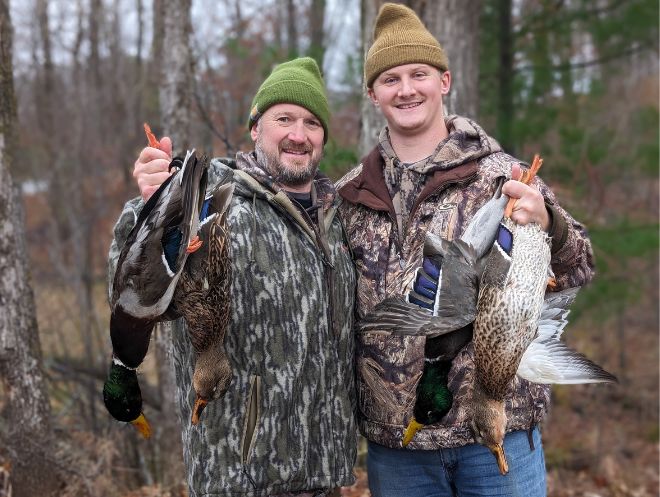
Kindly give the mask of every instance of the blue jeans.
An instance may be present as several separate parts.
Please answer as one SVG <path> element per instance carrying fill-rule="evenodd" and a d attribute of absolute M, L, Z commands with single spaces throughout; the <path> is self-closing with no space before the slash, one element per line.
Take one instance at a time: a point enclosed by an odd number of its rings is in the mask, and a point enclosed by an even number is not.
<path fill-rule="evenodd" d="M 503 442 L 510 473 L 504 476 L 500 474 L 495 457 L 487 448 L 478 443 L 456 448 L 430 450 L 391 449 L 369 441 L 367 463 L 369 486 L 372 497 L 493 497 L 497 496 L 516 497 L 546 497 L 546 476 L 544 455 L 539 431 L 536 427 L 532 433 L 535 450 L 531 450 L 527 431 L 517 431 L 507 434 Z"/>

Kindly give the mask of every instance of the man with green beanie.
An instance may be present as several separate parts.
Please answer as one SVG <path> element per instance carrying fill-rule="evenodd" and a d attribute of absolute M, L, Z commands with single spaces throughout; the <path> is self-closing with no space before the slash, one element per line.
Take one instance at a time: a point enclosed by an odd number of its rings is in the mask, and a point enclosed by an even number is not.
<path fill-rule="evenodd" d="M 500 192 L 517 200 L 511 218 L 519 224 L 538 223 L 551 237 L 552 266 L 558 290 L 585 284 L 593 277 L 592 249 L 583 227 L 559 206 L 552 191 L 538 178 L 529 186 L 509 179 L 520 175 L 521 162 L 507 154 L 478 124 L 462 116 L 444 116 L 443 98 L 452 86 L 448 59 L 438 41 L 428 32 L 413 10 L 401 4 L 384 3 L 375 22 L 374 40 L 365 60 L 364 77 L 369 98 L 388 121 L 375 148 L 335 186 L 344 200 L 340 210 L 358 269 L 358 314 L 363 318 L 387 297 L 403 296 L 437 316 L 443 290 L 442 268 L 421 253 L 427 232 L 451 241 L 464 235 L 477 210 Z M 392 335 L 373 326 L 356 337 L 356 356 L 359 428 L 368 441 L 368 476 L 372 497 L 473 496 L 542 496 L 546 494 L 544 458 L 538 426 L 548 410 L 549 388 L 517 378 L 511 383 L 506 398 L 507 433 L 503 443 L 510 471 L 503 477 L 490 450 L 476 442 L 467 405 L 472 393 L 474 358 L 470 324 L 462 330 L 468 343 L 448 362 L 433 337 Z M 486 247 L 492 246 L 497 227 L 490 233 L 479 233 Z M 472 304 L 469 300 L 447 304 L 460 309 Z M 418 397 L 425 401 L 424 408 L 416 409 Z"/>
<path fill-rule="evenodd" d="M 234 193 L 228 216 L 231 242 L 232 284 L 231 290 L 232 318 L 224 343 L 234 376 L 226 395 L 208 404 L 197 426 L 183 422 L 184 459 L 191 496 L 318 496 L 354 481 L 352 470 L 356 454 L 356 428 L 354 419 L 353 316 L 356 283 L 353 265 L 337 213 L 339 199 L 331 182 L 317 170 L 328 133 L 329 111 L 322 78 L 314 59 L 300 58 L 277 66 L 256 93 L 248 122 L 255 150 L 238 153 L 235 161 L 213 159 L 209 171 L 209 189 L 223 183 L 234 182 Z M 115 236 L 110 253 L 110 282 L 116 269 L 117 257 L 145 201 L 168 176 L 172 145 L 166 136 L 154 147 L 143 148 L 133 170 L 142 196 L 127 203 L 115 227 Z M 191 384 L 195 356 L 182 321 L 175 321 L 172 326 L 178 394 L 182 420 L 190 419 L 194 395 Z"/>

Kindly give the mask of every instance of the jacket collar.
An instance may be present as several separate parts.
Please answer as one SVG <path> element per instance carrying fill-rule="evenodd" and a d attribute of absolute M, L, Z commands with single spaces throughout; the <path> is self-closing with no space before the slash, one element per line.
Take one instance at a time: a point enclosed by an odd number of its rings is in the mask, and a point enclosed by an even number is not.
<path fill-rule="evenodd" d="M 254 152 L 246 153 L 242 152 L 238 152 L 236 158 L 236 169 L 245 172 L 255 180 L 261 188 L 256 187 L 253 183 L 252 188 L 257 191 L 261 190 L 262 193 L 266 191 L 275 194 L 282 192 L 282 195 L 286 195 L 283 186 L 274 179 L 259 163 Z M 323 207 L 324 210 L 328 210 L 334 203 L 336 196 L 336 192 L 333 184 L 331 180 L 321 172 L 317 171 L 312 184 L 312 197 L 313 203 Z"/>
<path fill-rule="evenodd" d="M 339 188 L 338 193 L 345 200 L 354 204 L 360 204 L 377 211 L 388 212 L 392 219 L 397 219 L 389 192 L 386 185 L 383 173 L 384 161 L 377 146 L 376 146 L 361 162 L 362 168 L 359 174 Z M 437 169 L 430 173 L 425 185 L 416 202 L 411 213 L 411 217 L 418 207 L 423 201 L 445 185 L 458 182 L 465 181 L 476 175 L 478 166 L 476 161 L 471 161 L 449 169 Z"/>

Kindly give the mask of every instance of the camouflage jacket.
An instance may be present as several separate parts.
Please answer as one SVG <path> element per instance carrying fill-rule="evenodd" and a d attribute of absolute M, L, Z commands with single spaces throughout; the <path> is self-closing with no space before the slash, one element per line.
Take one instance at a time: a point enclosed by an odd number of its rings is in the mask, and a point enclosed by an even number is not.
<path fill-rule="evenodd" d="M 175 368 L 183 429 L 184 459 L 191 496 L 260 496 L 348 485 L 354 481 L 352 470 L 355 461 L 357 429 L 355 423 L 353 313 L 356 276 L 337 211 L 339 199 L 330 180 L 319 174 L 314 182 L 312 200 L 318 208 L 318 226 L 296 208 L 287 195 L 257 166 L 253 154 L 239 154 L 234 169 L 214 158 L 209 169 L 209 187 L 233 180 L 235 190 L 228 218 L 231 233 L 232 281 L 232 322 L 224 342 L 234 373 L 227 395 L 208 404 L 197 427 L 189 423 L 194 397 L 192 385 L 194 354 L 183 319 L 172 323 Z M 110 282 L 113 276 L 119 252 L 143 204 L 137 199 L 128 202 L 116 225 L 110 253 Z"/>
<path fill-rule="evenodd" d="M 344 201 L 340 210 L 358 269 L 358 317 L 363 316 L 384 298 L 404 294 L 412 286 L 415 269 L 421 265 L 423 244 L 427 231 L 451 240 L 461 236 L 475 212 L 492 196 L 500 179 L 510 177 L 511 165 L 519 161 L 501 151 L 500 146 L 472 121 L 454 116 L 446 119 L 450 134 L 430 158 L 424 171 L 426 178 L 410 211 L 403 236 L 398 234 L 395 209 L 384 178 L 385 159 L 382 146 L 377 147 L 336 185 Z M 411 417 L 418 383 L 423 369 L 425 336 L 393 336 L 377 333 L 365 333 L 357 335 L 356 356 L 359 428 L 367 439 L 392 448 L 400 448 L 404 429 Z M 593 272 L 591 247 L 583 227 L 558 205 L 552 192 L 539 178 L 534 183 L 542 192 L 552 217 L 552 266 L 560 288 L 582 285 L 591 279 Z M 473 349 L 470 343 L 455 357 L 449 377 L 449 385 L 454 397 L 453 407 L 441 422 L 421 430 L 407 447 L 413 449 L 430 449 L 460 446 L 474 442 L 464 401 L 471 395 L 473 364 Z M 536 424 L 545 416 L 549 402 L 549 388 L 515 378 L 506 399 L 508 430 L 527 429 Z"/>

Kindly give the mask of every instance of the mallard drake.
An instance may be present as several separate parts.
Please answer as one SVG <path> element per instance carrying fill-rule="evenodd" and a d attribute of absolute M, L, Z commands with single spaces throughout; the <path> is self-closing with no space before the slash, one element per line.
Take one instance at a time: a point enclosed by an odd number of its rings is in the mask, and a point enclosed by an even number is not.
<path fill-rule="evenodd" d="M 532 381 L 546 383 L 561 381 L 571 383 L 614 382 L 616 378 L 580 354 L 573 351 L 558 341 L 566 321 L 567 308 L 573 300 L 577 289 L 572 289 L 546 297 L 550 259 L 550 238 L 537 223 L 518 225 L 509 218 L 514 200 L 510 199 L 498 231 L 498 235 L 488 256 L 481 279 L 473 335 L 474 351 L 474 384 L 469 409 L 472 414 L 472 428 L 476 441 L 488 447 L 495 456 L 501 473 L 506 475 L 508 468 L 503 447 L 507 421 L 504 398 L 512 379 L 518 373 Z M 536 156 L 531 168 L 523 174 L 522 181 L 529 184 L 543 162 Z"/>
<path fill-rule="evenodd" d="M 227 391 L 232 377 L 231 367 L 224 348 L 224 337 L 231 318 L 230 294 L 231 279 L 230 243 L 227 216 L 234 188 L 232 183 L 219 186 L 211 195 L 210 202 L 205 203 L 201 218 L 199 237 L 203 244 L 202 248 L 189 256 L 174 296 L 173 303 L 174 309 L 185 318 L 190 339 L 197 354 L 193 376 L 193 386 L 196 396 L 191 420 L 192 424 L 198 424 L 201 412 L 208 402 L 221 396 Z"/>
<path fill-rule="evenodd" d="M 169 166 L 177 171 L 167 179 L 145 204 L 120 253 L 112 288 L 110 331 L 113 350 L 113 363 L 104 388 L 104 400 L 107 408 L 112 416 L 125 422 L 130 413 L 140 413 L 142 401 L 135 371 L 145 357 L 154 325 L 169 307 L 188 255 L 201 247 L 198 236 L 199 218 L 206 190 L 208 159 L 198 160 L 193 151 L 187 153 L 185 159 L 175 158 Z"/>

